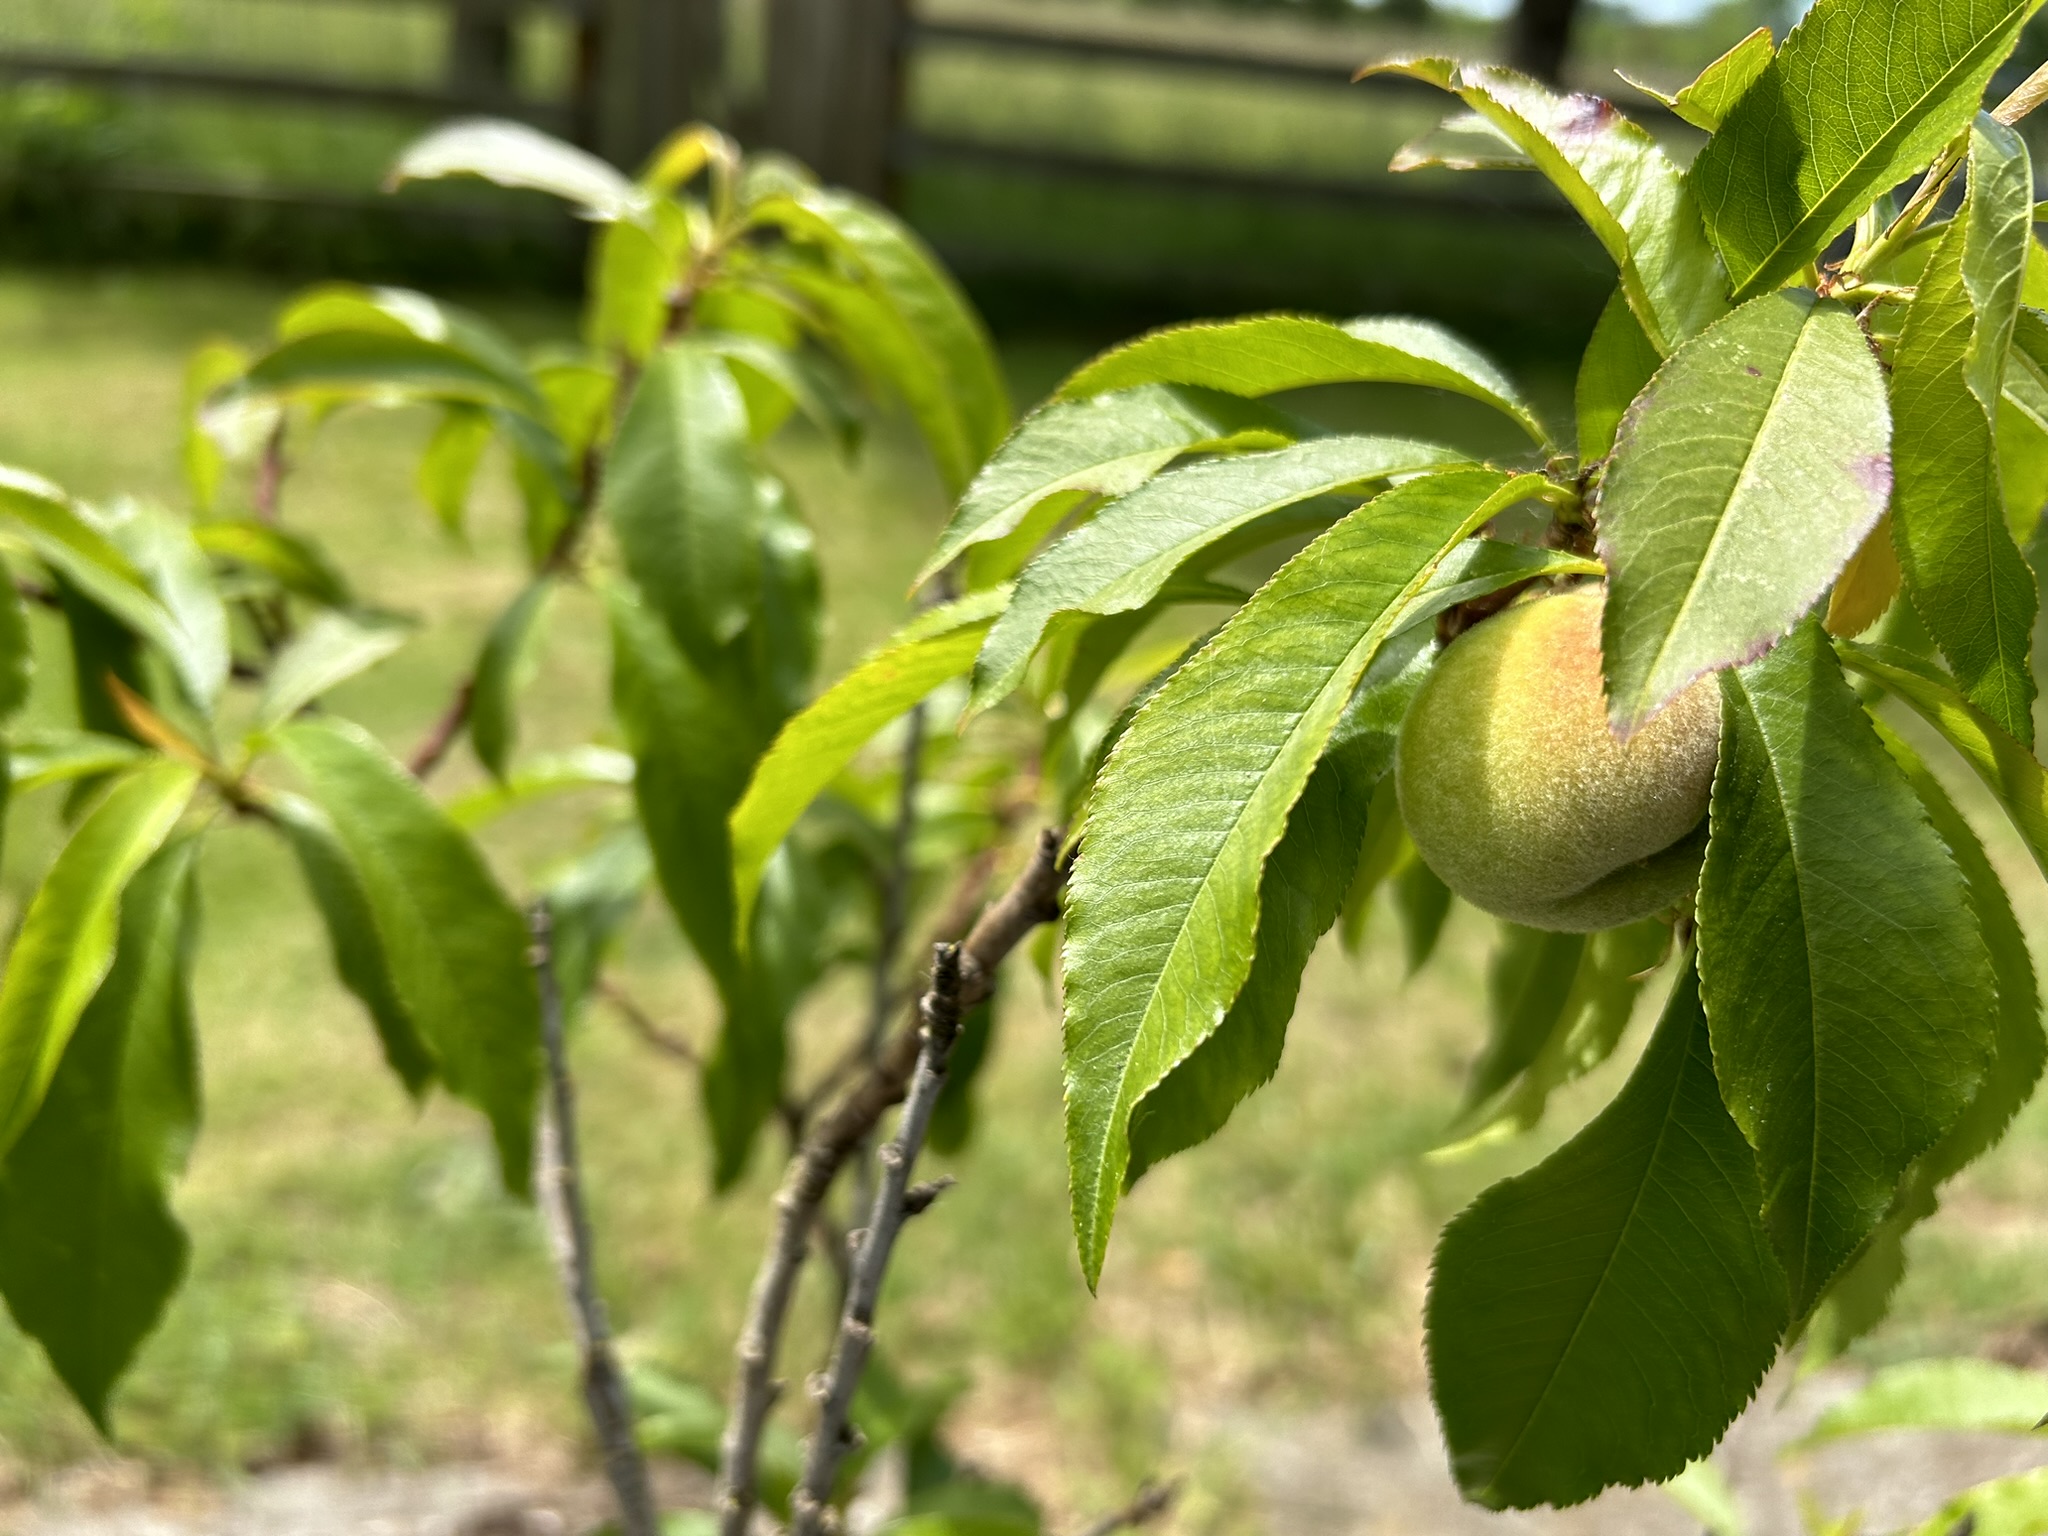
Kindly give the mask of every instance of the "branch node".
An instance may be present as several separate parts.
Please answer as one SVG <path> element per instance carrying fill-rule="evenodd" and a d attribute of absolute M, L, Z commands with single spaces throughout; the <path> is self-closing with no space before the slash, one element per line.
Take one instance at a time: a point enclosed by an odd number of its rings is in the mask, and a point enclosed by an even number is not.
<path fill-rule="evenodd" d="M 948 1190 L 958 1183 L 954 1177 L 947 1175 L 934 1180 L 923 1182 L 913 1186 L 906 1192 L 903 1203 L 903 1214 L 907 1218 L 923 1214 Z"/>

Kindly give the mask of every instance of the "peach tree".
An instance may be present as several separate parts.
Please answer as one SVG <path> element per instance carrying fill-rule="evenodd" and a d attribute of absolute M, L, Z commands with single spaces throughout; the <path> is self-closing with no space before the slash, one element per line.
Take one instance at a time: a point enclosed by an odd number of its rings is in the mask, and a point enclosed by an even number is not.
<path fill-rule="evenodd" d="M 1442 88 L 1462 108 L 1395 165 L 1534 170 L 1583 217 L 1619 273 L 1578 371 L 1575 433 L 1563 436 L 1479 350 L 1429 322 L 1270 315 L 1164 329 L 1095 357 L 1022 422 L 971 486 L 926 567 L 958 571 L 975 640 L 905 637 L 888 687 L 840 684 L 886 718 L 926 679 L 970 677 L 969 718 L 1023 689 L 1050 717 L 1044 759 L 1075 815 L 1061 957 L 1071 1215 L 1085 1278 L 1099 1277 L 1119 1202 L 1150 1166 L 1211 1136 L 1275 1072 L 1307 955 L 1334 925 L 1354 932 L 1375 885 L 1393 882 L 1419 958 L 1455 897 L 1502 918 L 1489 1041 L 1472 1074 L 1461 1135 L 1533 1125 L 1553 1090 L 1613 1053 L 1649 972 L 1669 974 L 1661 1018 L 1616 1098 L 1556 1153 L 1484 1193 L 1442 1233 L 1425 1310 L 1430 1380 L 1461 1488 L 1494 1507 L 1577 1502 L 1608 1486 L 1669 1479 L 1712 1448 L 1783 1349 L 1834 1353 L 1884 1315 L 1909 1229 L 1934 1209 L 1942 1183 L 1995 1142 L 2042 1072 L 2040 1001 L 2025 942 L 1982 842 L 1920 753 L 1930 742 L 1961 759 L 2048 868 L 2048 782 L 2034 753 L 2036 575 L 2027 554 L 2048 489 L 2048 260 L 2032 238 L 2035 178 L 2018 124 L 2044 92 L 2038 77 L 1985 111 L 1986 88 L 2034 8 L 2030 0 L 1820 0 L 1778 48 L 1759 30 L 1667 103 L 1707 138 L 1687 167 L 1606 100 L 1555 93 L 1507 70 L 1424 56 L 1372 66 Z M 1527 450 L 1486 462 L 1450 443 L 1319 430 L 1263 398 L 1310 385 L 1416 385 L 1484 401 L 1527 436 Z M 1109 704 L 1097 697 L 1135 637 L 1185 604 L 1228 615 Z"/>

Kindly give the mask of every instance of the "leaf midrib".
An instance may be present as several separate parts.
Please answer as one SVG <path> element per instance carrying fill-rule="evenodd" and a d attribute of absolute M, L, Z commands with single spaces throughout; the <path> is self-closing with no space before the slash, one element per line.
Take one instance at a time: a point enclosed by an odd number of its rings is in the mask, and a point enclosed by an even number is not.
<path fill-rule="evenodd" d="M 1811 1128 L 1805 1172 L 1801 1247 L 1797 1284 L 1791 1287 L 1791 1297 L 1796 1303 L 1808 1289 L 1807 1280 L 1812 1265 L 1815 1221 L 1815 1191 L 1821 1156 L 1821 1071 L 1820 1008 L 1812 925 L 1807 916 L 1809 909 L 1799 835 L 1779 766 L 1779 757 L 1764 727 L 1762 717 L 1750 699 L 1750 690 L 1737 674 L 1737 684 L 1768 764 L 1774 801 L 1785 829 L 1786 849 L 1792 868 L 1808 998 L 1806 1031 L 1811 1064 Z"/>

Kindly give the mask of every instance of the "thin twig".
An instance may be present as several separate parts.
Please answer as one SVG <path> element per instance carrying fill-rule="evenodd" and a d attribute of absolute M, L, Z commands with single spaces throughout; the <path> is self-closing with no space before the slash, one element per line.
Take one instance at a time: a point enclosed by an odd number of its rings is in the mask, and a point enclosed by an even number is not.
<path fill-rule="evenodd" d="M 549 1092 L 541 1119 L 537 1151 L 539 1203 L 545 1216 L 558 1273 L 574 1319 L 581 1356 L 582 1391 L 619 1509 L 623 1536 L 658 1536 L 659 1524 L 643 1455 L 635 1436 L 629 1398 L 594 1278 L 592 1234 L 582 1196 L 573 1084 L 566 1058 L 562 1002 L 554 971 L 550 913 L 543 901 L 531 908 L 532 961 L 539 990 Z"/>
<path fill-rule="evenodd" d="M 958 1036 L 961 1017 L 961 951 L 957 945 L 936 945 L 931 983 L 919 1006 L 925 1024 L 918 1062 L 895 1138 L 877 1152 L 880 1175 L 867 1226 L 859 1239 L 853 1271 L 829 1365 L 819 1391 L 821 1406 L 818 1425 L 808 1443 L 802 1479 L 792 1496 L 790 1536 L 822 1536 L 832 1522 L 832 1494 L 843 1458 L 858 1444 L 851 1422 L 853 1402 L 873 1346 L 875 1313 L 895 1242 L 907 1217 L 910 1175 L 921 1153 L 933 1111 L 944 1088 L 951 1050 Z"/>
<path fill-rule="evenodd" d="M 432 774 L 450 752 L 468 720 L 474 694 L 475 677 L 467 677 L 459 684 L 447 706 L 408 760 L 408 768 L 416 779 L 424 780 Z"/>
<path fill-rule="evenodd" d="M 286 470 L 285 453 L 287 418 L 281 409 L 271 432 L 267 435 L 252 487 L 251 494 L 253 509 L 259 522 L 274 526 L 279 520 L 281 489 Z"/>
<path fill-rule="evenodd" d="M 773 1375 L 776 1356 L 816 1215 L 840 1167 L 890 1106 L 902 1099 L 922 1048 L 922 1022 L 914 1018 L 887 1041 L 878 1057 L 841 1100 L 813 1121 L 801 1148 L 792 1159 L 776 1198 L 774 1228 L 751 1292 L 746 1320 L 736 1345 L 736 1370 L 731 1407 L 722 1444 L 717 1506 L 721 1536 L 746 1536 L 757 1501 L 758 1457 L 766 1420 L 782 1388 Z M 985 910 L 959 949 L 960 1002 L 963 1009 L 988 998 L 998 966 L 1035 927 L 1057 917 L 1065 869 L 1060 859 L 1061 833 L 1050 828 L 1042 833 L 1031 860 L 1005 894 Z"/>
<path fill-rule="evenodd" d="M 1130 1504 L 1101 1518 L 1085 1528 L 1079 1536 L 1112 1536 L 1115 1532 L 1142 1527 L 1163 1515 L 1178 1498 L 1180 1487 L 1176 1482 L 1143 1485 Z"/>
<path fill-rule="evenodd" d="M 642 1041 L 671 1058 L 698 1069 L 703 1065 L 702 1056 L 692 1042 L 657 1022 L 628 994 L 615 981 L 601 977 L 594 987 Z"/>

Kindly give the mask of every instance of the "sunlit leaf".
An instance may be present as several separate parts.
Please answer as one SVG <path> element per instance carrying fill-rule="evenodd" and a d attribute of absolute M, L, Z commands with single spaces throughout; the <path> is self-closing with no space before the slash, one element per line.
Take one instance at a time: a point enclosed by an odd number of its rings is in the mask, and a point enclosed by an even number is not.
<path fill-rule="evenodd" d="M 481 118 L 452 122 L 415 141 L 403 151 L 389 173 L 386 185 L 394 188 L 409 180 L 436 179 L 459 175 L 479 177 L 504 187 L 541 191 L 570 202 L 596 220 L 640 219 L 651 202 L 648 194 L 598 157 L 519 122 Z"/>
<path fill-rule="evenodd" d="M 1686 177 L 1645 130 L 1628 120 L 1609 102 L 1589 95 L 1558 95 L 1524 75 L 1490 65 L 1463 65 L 1444 57 L 1393 60 L 1367 71 L 1401 73 L 1454 93 L 1523 150 L 1581 216 L 1619 268 L 1622 288 L 1647 337 L 1665 355 L 1714 320 L 1726 307 L 1726 284 Z"/>
<path fill-rule="evenodd" d="M 254 521 L 233 520 L 198 524 L 192 531 L 196 543 L 208 554 L 267 574 L 288 592 L 325 607 L 348 607 L 355 599 L 346 578 L 317 544 L 302 536 L 276 526 Z"/>
<path fill-rule="evenodd" d="M 1383 654 L 1333 733 L 1330 744 L 1289 815 L 1286 832 L 1268 857 L 1260 883 L 1258 928 L 1251 968 L 1223 1020 L 1135 1106 L 1130 1119 L 1127 1188 L 1153 1165 L 1216 1134 L 1240 1102 L 1268 1081 L 1277 1070 L 1304 969 L 1316 944 L 1336 921 L 1354 877 L 1377 785 L 1391 766 L 1395 735 L 1405 708 L 1426 675 L 1430 657 L 1427 645 L 1391 646 Z"/>
<path fill-rule="evenodd" d="M 1848 308 L 1786 291 L 1747 304 L 1679 349 L 1630 411 L 1617 441 L 1599 504 L 1599 547 L 1611 574 L 1603 621 L 1603 656 L 1611 722 L 1622 735 L 1635 731 L 1698 676 L 1753 658 L 1792 626 L 1831 584 L 1884 511 L 1891 486 L 1890 429 L 1882 373 Z"/>
<path fill-rule="evenodd" d="M 1871 202 L 1935 156 L 1975 115 L 1989 80 L 2033 7 L 2033 0 L 1820 0 L 1791 33 L 1695 160 L 1689 176 L 1711 235 L 1725 260 L 1739 301 L 1768 291 L 1810 263 Z"/>
<path fill-rule="evenodd" d="M 278 654 L 271 664 L 252 722 L 259 731 L 284 723 L 331 689 L 363 673 L 396 652 L 412 637 L 411 626 L 391 621 L 368 621 L 333 609 L 316 615 Z"/>
<path fill-rule="evenodd" d="M 1316 385 L 1347 383 L 1394 383 L 1433 387 L 1474 398 L 1501 410 L 1539 444 L 1549 440 L 1543 424 L 1511 379 L 1477 348 L 1433 322 L 1405 317 L 1367 317 L 1339 323 L 1307 315 L 1271 314 L 1163 328 L 1113 349 L 1085 364 L 1061 385 L 1055 398 L 1071 401 L 1150 384 L 1191 385 L 1249 398 Z"/>
<path fill-rule="evenodd" d="M 460 537 L 465 531 L 471 486 L 484 451 L 495 432 L 490 413 L 474 405 L 456 404 L 446 407 L 422 455 L 417 472 L 417 482 L 422 498 L 445 529 Z"/>
<path fill-rule="evenodd" d="M 23 917 L 0 982 L 0 1157 L 6 1154 L 34 1118 L 81 1015 L 113 963 L 121 896 L 135 874 L 161 847 L 191 798 L 197 775 L 184 765 L 157 759 L 120 779 L 76 830 L 46 872 Z"/>
<path fill-rule="evenodd" d="M 1388 438 L 1344 436 L 1312 440 L 1270 452 L 1193 464 L 1161 475 L 1103 509 L 1096 518 L 1059 541 L 1024 569 L 1011 600 L 991 631 L 975 666 L 975 706 L 985 708 L 1016 688 L 1050 621 L 1060 613 L 1112 614 L 1142 608 L 1191 557 L 1261 517 L 1330 492 L 1388 477 L 1465 462 L 1463 454 L 1440 445 Z"/>
<path fill-rule="evenodd" d="M 194 873 L 196 841 L 172 843 L 134 873 L 122 895 L 111 967 L 76 1024 L 37 1114 L 0 1164 L 0 1289 L 17 1324 L 39 1343 L 72 1394 L 104 1434 L 110 1430 L 107 1398 L 183 1277 L 189 1243 L 169 1205 L 167 1183 L 181 1169 L 199 1118 L 199 1076 L 190 1000 L 190 973 L 198 916 Z"/>
<path fill-rule="evenodd" d="M 1527 492 L 1526 480 L 1474 469 L 1415 480 L 1360 507 L 1294 558 L 1138 711 L 1097 780 L 1067 903 L 1065 1041 L 1067 1132 L 1074 1221 L 1084 1272 L 1092 1285 L 1099 1275 L 1128 1160 L 1127 1122 L 1137 1103 L 1217 1029 L 1250 972 L 1262 870 L 1352 694 L 1408 601 L 1454 545 Z"/>
<path fill-rule="evenodd" d="M 2048 1375 L 1988 1360 L 1963 1358 L 1910 1361 L 1882 1369 L 1852 1395 L 1828 1407 L 1812 1430 L 1795 1443 L 1802 1449 L 1881 1430 L 1913 1429 L 2024 1434 L 2031 1432 L 2048 1412 Z"/>
<path fill-rule="evenodd" d="M 976 476 L 914 581 L 920 585 L 966 550 L 1013 533 L 1047 499 L 1065 492 L 1114 497 L 1131 492 L 1181 454 L 1237 446 L 1276 447 L 1298 435 L 1281 415 L 1222 393 L 1190 386 L 1142 385 L 1127 390 L 1041 406 L 1023 421 Z"/>
<path fill-rule="evenodd" d="M 943 683 L 966 673 L 1008 591 L 1000 589 L 939 607 L 913 620 L 786 724 L 757 764 L 730 821 L 733 874 L 741 932 L 746 928 L 760 880 L 771 856 L 808 806 L 877 732 Z"/>
<path fill-rule="evenodd" d="M 2032 742 L 2033 679 L 2028 653 L 2037 605 L 2035 582 L 2008 529 L 1995 442 L 2004 374 L 2030 238 L 2032 176 L 2024 141 L 1986 115 L 1971 132 L 1969 197 L 1927 262 L 1907 313 L 1891 376 L 1897 479 L 1892 528 L 1908 594 L 1971 701 L 2024 743 Z"/>
<path fill-rule="evenodd" d="M 1715 132 L 1740 100 L 1766 70 L 1774 56 L 1774 40 L 1770 27 L 1758 27 L 1710 64 L 1672 99 L 1672 108 L 1679 117 L 1709 133 Z"/>

